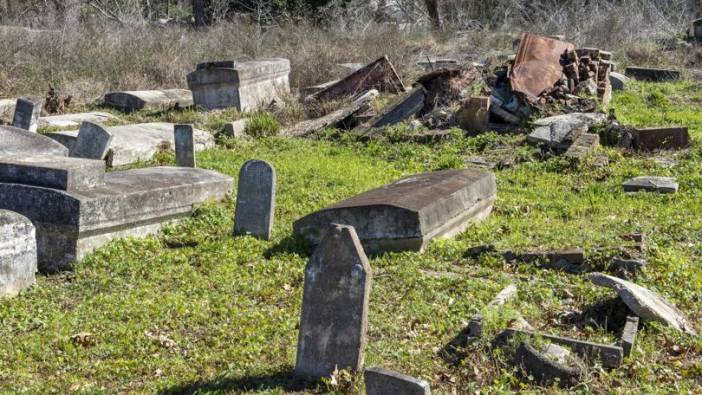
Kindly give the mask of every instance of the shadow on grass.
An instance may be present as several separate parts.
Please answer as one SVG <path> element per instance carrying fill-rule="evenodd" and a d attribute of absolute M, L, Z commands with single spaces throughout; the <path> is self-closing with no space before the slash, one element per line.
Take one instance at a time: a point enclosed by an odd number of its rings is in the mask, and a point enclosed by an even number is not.
<path fill-rule="evenodd" d="M 284 238 L 278 243 L 264 251 L 264 256 L 267 260 L 280 255 L 289 254 L 296 254 L 302 256 L 311 256 L 314 247 L 298 236 L 292 235 Z"/>
<path fill-rule="evenodd" d="M 274 389 L 281 389 L 287 392 L 296 392 L 316 388 L 320 381 L 313 380 L 295 375 L 292 370 L 284 370 L 272 374 L 255 376 L 231 377 L 226 377 L 210 380 L 212 381 L 199 381 L 178 385 L 164 390 L 159 393 L 163 395 L 190 394 L 220 393 L 228 393 L 255 392 Z"/>

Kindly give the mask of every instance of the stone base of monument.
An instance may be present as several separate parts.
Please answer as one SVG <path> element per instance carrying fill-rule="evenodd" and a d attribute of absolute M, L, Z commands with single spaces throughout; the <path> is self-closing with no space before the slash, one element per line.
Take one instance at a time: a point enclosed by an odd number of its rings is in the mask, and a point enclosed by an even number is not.
<path fill-rule="evenodd" d="M 330 223 L 350 225 L 355 228 L 366 252 L 375 253 L 390 251 L 422 251 L 431 239 L 438 237 L 451 237 L 465 230 L 470 224 L 485 218 L 491 213 L 496 197 L 496 183 L 493 173 L 472 170 L 448 170 L 411 176 L 382 187 L 366 192 L 308 215 L 295 222 L 293 226 L 295 234 L 314 244 L 318 244 Z"/>
<path fill-rule="evenodd" d="M 249 62 L 227 61 L 202 63 L 197 65 L 196 70 L 187 76 L 188 85 L 192 92 L 195 105 L 206 109 L 218 109 L 234 107 L 243 112 L 252 111 L 275 102 L 281 104 L 280 96 L 290 92 L 289 84 L 290 62 L 286 59 L 263 59 Z"/>
<path fill-rule="evenodd" d="M 95 163 L 100 163 L 104 173 L 104 162 L 61 157 L 52 163 L 44 158 L 33 163 L 31 158 L 24 159 L 21 164 L 23 174 L 31 174 L 31 177 L 17 178 L 15 171 L 0 171 L 0 208 L 15 211 L 29 218 L 36 227 L 39 269 L 43 272 L 53 272 L 70 269 L 71 263 L 82 258 L 87 253 L 113 239 L 128 236 L 142 236 L 154 233 L 166 222 L 190 215 L 195 207 L 207 201 L 224 199 L 233 187 L 233 178 L 213 171 L 192 168 L 156 167 L 106 173 L 99 177 L 95 177 Z M 17 159 L 0 158 L 0 169 L 19 165 Z M 83 183 L 58 182 L 64 180 L 83 180 Z M 3 174 L 15 174 L 4 178 Z"/>
<path fill-rule="evenodd" d="M 35 229 L 30 220 L 15 212 L 0 210 L 0 297 L 9 297 L 17 295 L 21 290 L 30 287 L 36 283 L 35 274 L 37 270 L 37 254 Z"/>

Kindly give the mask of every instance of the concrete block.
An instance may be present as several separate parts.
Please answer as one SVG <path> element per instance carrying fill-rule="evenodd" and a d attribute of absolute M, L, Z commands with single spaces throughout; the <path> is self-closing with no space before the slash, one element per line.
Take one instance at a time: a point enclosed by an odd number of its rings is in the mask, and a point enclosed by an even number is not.
<path fill-rule="evenodd" d="M 72 191 L 90 188 L 104 184 L 105 161 L 57 156 L 2 156 L 0 160 L 0 183 L 13 183 L 57 189 L 65 191 Z"/>
<path fill-rule="evenodd" d="M 485 130 L 488 124 L 490 111 L 490 98 L 484 96 L 470 97 L 461 107 L 456 114 L 456 120 L 461 128 L 469 132 L 481 132 Z"/>
<path fill-rule="evenodd" d="M 366 368 L 364 372 L 364 377 L 366 388 L 366 395 L 431 395 L 429 383 L 424 380 L 419 380 L 413 377 L 378 367 Z"/>
<path fill-rule="evenodd" d="M 274 102 L 281 104 L 281 96 L 290 92 L 289 83 L 290 62 L 286 59 L 264 59 L 256 61 L 242 62 L 234 61 L 210 62 L 198 64 L 196 70 L 187 76 L 188 86 L 193 91 L 194 105 L 207 109 L 217 109 L 233 107 L 245 112 L 254 111 L 262 106 L 266 106 Z"/>
<path fill-rule="evenodd" d="M 385 186 L 371 190 L 308 215 L 296 221 L 293 226 L 295 234 L 317 245 L 324 235 L 329 223 L 342 223 L 354 226 L 367 252 L 422 250 L 434 237 L 449 237 L 461 232 L 471 223 L 486 218 L 491 212 L 496 196 L 495 176 L 491 173 L 471 169 L 467 170 L 449 170 L 420 174 L 404 178 Z"/>
<path fill-rule="evenodd" d="M 0 156 L 26 155 L 27 156 L 41 155 L 58 156 L 68 156 L 68 149 L 59 143 L 46 136 L 25 130 L 13 127 L 0 125 Z"/>
<path fill-rule="evenodd" d="M 609 77 L 610 83 L 612 87 L 612 90 L 616 91 L 620 91 L 625 89 L 628 82 L 629 82 L 629 78 L 619 73 L 614 72 L 610 72 Z"/>
<path fill-rule="evenodd" d="M 243 139 L 249 137 L 246 133 L 246 128 L 248 123 L 248 119 L 241 119 L 236 121 L 225 124 L 223 134 L 226 136 L 231 137 L 237 139 Z"/>
<path fill-rule="evenodd" d="M 32 132 L 36 132 L 38 128 L 38 122 L 43 106 L 43 101 L 33 101 L 29 99 L 19 98 L 17 100 L 13 119 L 12 126 Z"/>
<path fill-rule="evenodd" d="M 35 229 L 31 221 L 25 217 L 12 211 L 0 210 L 0 297 L 11 297 L 17 295 L 20 291 L 36 284 L 35 274 L 37 270 L 37 250 Z"/>

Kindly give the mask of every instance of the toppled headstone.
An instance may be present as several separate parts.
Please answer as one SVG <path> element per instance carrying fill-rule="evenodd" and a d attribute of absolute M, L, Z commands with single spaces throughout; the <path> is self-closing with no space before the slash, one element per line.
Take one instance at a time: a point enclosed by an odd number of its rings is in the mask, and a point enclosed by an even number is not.
<path fill-rule="evenodd" d="M 76 140 L 71 149 L 69 155 L 76 158 L 97 159 L 103 160 L 107 154 L 113 136 L 101 126 L 90 122 L 83 122 L 78 133 Z"/>
<path fill-rule="evenodd" d="M 483 96 L 470 97 L 471 98 L 464 102 L 456 114 L 456 120 L 459 126 L 464 130 L 475 133 L 484 131 L 487 127 L 489 119 L 490 109 L 490 98 Z"/>
<path fill-rule="evenodd" d="M 193 126 L 189 124 L 179 124 L 174 127 L 175 154 L 176 156 L 176 165 L 182 167 L 196 167 L 194 132 Z"/>
<path fill-rule="evenodd" d="M 274 218 L 276 189 L 276 173 L 272 165 L 267 162 L 259 160 L 248 160 L 241 168 L 239 174 L 234 230 L 234 234 L 248 234 L 266 240 L 270 240 Z"/>
<path fill-rule="evenodd" d="M 424 380 L 419 380 L 413 377 L 396 372 L 381 368 L 375 367 L 365 369 L 364 374 L 366 389 L 366 395 L 431 395 L 429 383 Z"/>
<path fill-rule="evenodd" d="M 592 133 L 582 133 L 573 143 L 566 151 L 565 156 L 571 158 L 578 160 L 583 160 L 593 152 L 599 145 L 599 135 Z"/>
<path fill-rule="evenodd" d="M 426 94 L 426 91 L 421 85 L 401 95 L 380 114 L 372 119 L 365 125 L 358 130 L 368 136 L 375 134 L 377 129 L 397 124 L 413 116 L 421 110 L 424 106 Z"/>
<path fill-rule="evenodd" d="M 68 149 L 57 142 L 43 135 L 13 127 L 0 125 L 0 152 L 0 156 L 25 155 L 29 156 L 36 155 L 68 156 Z"/>
<path fill-rule="evenodd" d="M 370 104 L 379 94 L 377 90 L 370 90 L 352 101 L 352 103 L 326 115 L 320 118 L 304 121 L 284 130 L 282 136 L 303 137 L 326 128 L 334 126 L 356 113 L 364 111 L 369 108 Z"/>
<path fill-rule="evenodd" d="M 406 90 L 404 84 L 396 72 L 388 58 L 385 56 L 353 72 L 327 88 L 310 96 L 309 99 L 322 101 L 333 100 L 337 100 L 356 95 L 369 90 L 374 89 L 383 92 L 398 94 Z"/>
<path fill-rule="evenodd" d="M 308 215 L 296 221 L 293 225 L 295 234 L 314 244 L 319 244 L 329 223 L 344 223 L 355 227 L 366 251 L 372 252 L 422 250 L 434 237 L 450 237 L 463 231 L 470 223 L 484 219 L 490 214 L 496 197 L 496 186 L 494 174 L 472 169 L 464 170 L 448 170 L 419 174 L 404 178 L 390 184 L 371 190 Z"/>
<path fill-rule="evenodd" d="M 567 364 L 567 358 L 562 355 L 570 353 L 564 349 L 557 350 L 555 345 L 549 344 L 547 351 L 539 352 L 527 342 L 521 342 L 515 353 L 513 360 L 514 365 L 519 366 L 539 384 L 547 386 L 557 381 L 562 386 L 568 387 L 577 384 L 581 379 L 584 374 L 584 369 L 578 365 L 571 365 Z"/>
<path fill-rule="evenodd" d="M 290 92 L 289 82 L 290 62 L 286 59 L 277 58 L 244 62 L 232 61 L 207 62 L 198 64 L 195 71 L 187 75 L 188 87 L 192 90 L 194 105 L 210 110 L 233 107 L 243 112 L 253 111 L 263 106 L 268 106 L 274 103 L 282 104 L 281 96 Z"/>
<path fill-rule="evenodd" d="M 655 293 L 634 283 L 611 276 L 600 273 L 593 273 L 589 275 L 589 279 L 596 285 L 613 289 L 632 311 L 641 318 L 663 322 L 678 330 L 696 336 L 696 332 L 691 324 L 676 307 Z"/>
<path fill-rule="evenodd" d="M 628 180 L 623 183 L 624 191 L 627 192 L 634 192 L 643 191 L 665 193 L 677 193 L 679 185 L 674 177 L 646 176 L 640 176 Z"/>
<path fill-rule="evenodd" d="M 627 84 L 629 80 L 629 78 L 622 74 L 614 72 L 610 72 L 609 77 L 612 88 L 615 91 L 620 91 L 625 89 Z"/>
<path fill-rule="evenodd" d="M 193 105 L 193 95 L 191 91 L 183 89 L 166 89 L 164 90 L 126 91 L 118 91 L 107 93 L 104 98 L 104 104 L 124 111 L 151 110 L 163 109 L 173 107 L 187 107 Z"/>
<path fill-rule="evenodd" d="M 94 123 L 101 124 L 111 120 L 120 120 L 113 115 L 106 112 L 88 112 L 86 113 L 65 114 L 59 115 L 47 116 L 39 118 L 39 125 L 50 127 L 67 128 L 79 127 L 81 123 L 85 121 Z"/>
<path fill-rule="evenodd" d="M 0 297 L 9 297 L 17 295 L 21 290 L 32 286 L 36 283 L 35 274 L 37 270 L 37 250 L 35 229 L 31 221 L 25 217 L 12 211 L 0 210 Z"/>
<path fill-rule="evenodd" d="M 304 287 L 295 372 L 301 375 L 316 377 L 327 377 L 336 369 L 348 369 L 359 371 L 363 366 L 366 337 L 369 296 L 371 288 L 371 267 L 353 227 L 334 224 L 327 226 L 327 233 L 311 257 L 305 269 Z"/>
<path fill-rule="evenodd" d="M 682 77 L 680 71 L 668 69 L 642 67 L 628 66 L 625 71 L 626 76 L 637 80 L 657 82 L 662 82 L 678 80 Z"/>
<path fill-rule="evenodd" d="M 606 118 L 605 114 L 599 113 L 572 113 L 540 119 L 534 122 L 536 129 L 526 138 L 533 143 L 542 143 L 557 149 L 566 149 L 583 133 L 587 132 L 589 128 L 599 123 L 604 122 Z"/>
<path fill-rule="evenodd" d="M 33 101 L 29 99 L 19 98 L 16 103 L 12 126 L 32 132 L 37 132 L 38 126 L 38 122 L 43 106 L 43 101 Z"/>
<path fill-rule="evenodd" d="M 621 336 L 620 343 L 623 349 L 625 358 L 630 356 L 634 346 L 638 330 L 639 321 L 639 317 L 633 316 L 628 316 L 624 327 Z"/>
<path fill-rule="evenodd" d="M 634 135 L 634 146 L 639 150 L 646 151 L 675 149 L 679 149 L 688 147 L 690 143 L 688 129 L 687 127 L 667 127 L 665 128 L 646 128 L 636 129 Z"/>
<path fill-rule="evenodd" d="M 210 200 L 223 200 L 231 190 L 232 179 L 217 172 L 193 168 L 155 167 L 105 173 L 101 181 L 95 172 L 94 160 L 83 166 L 75 163 L 83 159 L 62 158 L 53 166 L 50 160 L 43 158 L 34 165 L 27 160 L 22 164 L 33 172 L 46 171 L 44 176 L 35 175 L 28 179 L 0 182 L 0 208 L 14 211 L 29 218 L 36 227 L 39 269 L 44 272 L 53 272 L 70 269 L 73 262 L 80 259 L 87 253 L 113 239 L 129 236 L 139 237 L 155 233 L 162 224 L 191 214 L 196 206 Z M 79 180 L 79 182 L 53 183 L 54 188 L 35 185 L 41 183 L 45 184 L 59 173 L 67 180 Z M 80 179 L 83 175 L 94 180 L 94 184 Z M 0 156 L 0 163 L 6 159 Z"/>

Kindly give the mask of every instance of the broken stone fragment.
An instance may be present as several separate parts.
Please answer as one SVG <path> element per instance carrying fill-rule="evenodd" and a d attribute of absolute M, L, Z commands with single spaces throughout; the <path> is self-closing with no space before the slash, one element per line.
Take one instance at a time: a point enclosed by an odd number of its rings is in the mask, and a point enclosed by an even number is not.
<path fill-rule="evenodd" d="M 167 89 L 163 90 L 131 91 L 118 91 L 107 93 L 104 98 L 104 104 L 124 111 L 148 110 L 161 109 L 175 106 L 186 107 L 193 104 L 192 92 L 184 89 Z"/>
<path fill-rule="evenodd" d="M 635 314 L 644 319 L 659 321 L 665 323 L 678 330 L 696 336 L 696 332 L 692 325 L 676 307 L 655 293 L 634 283 L 611 276 L 600 273 L 593 273 L 589 275 L 589 279 L 596 285 L 613 289 L 617 292 L 619 296 Z"/>
<path fill-rule="evenodd" d="M 589 128 L 597 124 L 605 121 L 606 115 L 602 113 L 572 113 L 540 119 L 534 122 L 535 130 L 528 136 L 527 141 L 534 143 L 542 143 L 558 149 L 566 149 L 583 133 L 587 132 Z"/>
<path fill-rule="evenodd" d="M 429 383 L 424 380 L 419 380 L 413 377 L 409 376 L 385 369 L 374 367 L 365 369 L 364 373 L 364 377 L 366 388 L 366 395 L 430 395 L 430 390 Z"/>
<path fill-rule="evenodd" d="M 462 105 L 456 114 L 456 121 L 461 128 L 469 132 L 483 132 L 487 127 L 489 119 L 490 107 L 490 101 L 489 97 L 481 96 L 472 97 L 462 104 Z"/>
<path fill-rule="evenodd" d="M 625 323 L 619 343 L 620 343 L 623 348 L 625 358 L 630 356 L 634 346 L 638 330 L 639 321 L 639 317 L 633 316 L 628 316 Z"/>
<path fill-rule="evenodd" d="M 628 180 L 623 183 L 624 191 L 627 192 L 634 192 L 643 191 L 665 193 L 674 193 L 678 191 L 678 184 L 674 177 L 644 176 L 640 176 Z"/>
<path fill-rule="evenodd" d="M 555 346 L 542 353 L 538 351 L 527 342 L 521 342 L 514 355 L 513 362 L 516 366 L 520 366 L 526 373 L 534 378 L 539 384 L 547 386 L 555 382 L 562 386 L 567 387 L 572 386 L 578 383 L 584 374 L 584 368 L 580 365 L 575 365 L 571 366 L 566 364 L 569 352 L 561 347 Z"/>
<path fill-rule="evenodd" d="M 412 90 L 401 95 L 381 113 L 369 121 L 368 124 L 358 128 L 357 132 L 365 135 L 369 137 L 379 133 L 377 129 L 397 124 L 413 116 L 421 110 L 424 106 L 426 94 L 426 90 L 420 85 Z"/>
<path fill-rule="evenodd" d="M 379 91 L 398 94 L 406 90 L 405 86 L 387 56 L 384 56 L 355 71 L 328 87 L 310 96 L 308 100 L 317 100 L 322 101 L 337 100 L 363 93 L 374 88 Z"/>

